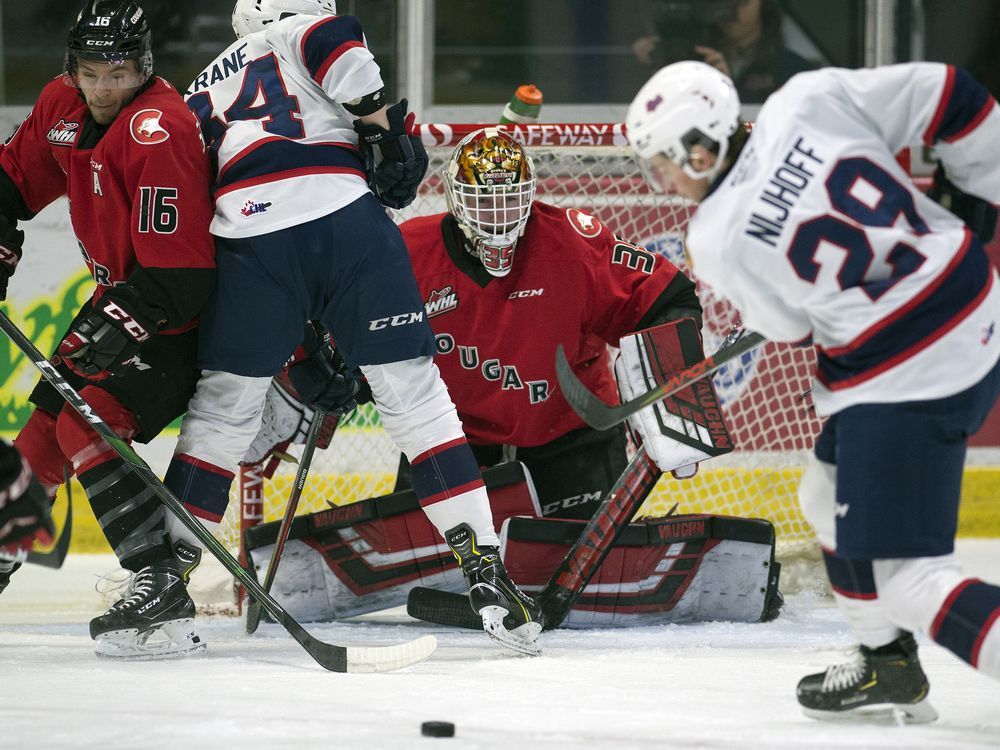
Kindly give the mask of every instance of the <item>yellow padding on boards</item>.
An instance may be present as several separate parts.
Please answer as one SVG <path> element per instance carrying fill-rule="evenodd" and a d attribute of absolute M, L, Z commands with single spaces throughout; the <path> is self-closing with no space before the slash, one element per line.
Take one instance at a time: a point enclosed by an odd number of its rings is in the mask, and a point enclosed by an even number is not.
<path fill-rule="evenodd" d="M 705 512 L 768 518 L 777 526 L 779 536 L 803 534 L 807 526 L 789 489 L 797 485 L 801 469 L 751 469 L 725 468 L 712 471 L 701 471 L 691 480 L 679 481 L 667 476 L 662 479 L 641 510 L 641 515 L 663 515 L 677 502 L 680 513 Z M 958 534 L 965 537 L 1000 537 L 1000 466 L 970 466 L 965 471 Z M 334 495 L 342 505 L 365 497 L 362 490 L 383 495 L 391 491 L 395 477 L 390 474 L 376 476 L 369 474 L 328 475 L 318 474 L 308 480 L 300 507 L 303 512 L 318 510 L 327 507 L 327 499 Z M 108 552 L 109 548 L 80 487 L 74 482 L 74 528 L 70 553 L 93 553 Z M 293 476 L 278 476 L 267 484 L 268 498 L 266 520 L 279 520 L 293 481 Z M 63 520 L 65 504 L 65 488 L 60 490 L 54 512 L 57 524 Z M 316 488 L 329 488 L 319 495 Z"/>

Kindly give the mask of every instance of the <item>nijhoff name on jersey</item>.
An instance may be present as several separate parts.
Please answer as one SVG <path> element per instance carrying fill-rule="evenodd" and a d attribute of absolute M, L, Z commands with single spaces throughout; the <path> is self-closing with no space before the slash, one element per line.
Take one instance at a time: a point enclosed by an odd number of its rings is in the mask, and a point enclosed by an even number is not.
<path fill-rule="evenodd" d="M 800 135 L 782 160 L 779 166 L 768 180 L 766 186 L 757 199 L 758 209 L 751 213 L 749 223 L 744 234 L 774 248 L 793 207 L 816 174 L 815 166 L 824 162 L 815 153 L 813 149 L 805 144 Z"/>

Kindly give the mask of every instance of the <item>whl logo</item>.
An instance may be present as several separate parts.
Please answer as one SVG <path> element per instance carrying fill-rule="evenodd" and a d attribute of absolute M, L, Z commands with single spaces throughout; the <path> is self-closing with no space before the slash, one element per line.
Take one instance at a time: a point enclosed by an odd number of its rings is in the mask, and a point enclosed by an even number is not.
<path fill-rule="evenodd" d="M 247 200 L 240 212 L 243 216 L 248 217 L 256 214 L 260 214 L 265 212 L 272 206 L 272 202 L 262 203 L 250 200 Z"/>
<path fill-rule="evenodd" d="M 457 295 L 453 290 L 451 286 L 447 286 L 440 290 L 433 290 L 425 304 L 425 310 L 428 318 L 448 312 L 458 307 L 458 300 Z"/>
<path fill-rule="evenodd" d="M 80 125 L 75 122 L 67 122 L 61 118 L 59 122 L 49 130 L 46 137 L 49 142 L 58 145 L 72 145 L 78 133 Z"/>

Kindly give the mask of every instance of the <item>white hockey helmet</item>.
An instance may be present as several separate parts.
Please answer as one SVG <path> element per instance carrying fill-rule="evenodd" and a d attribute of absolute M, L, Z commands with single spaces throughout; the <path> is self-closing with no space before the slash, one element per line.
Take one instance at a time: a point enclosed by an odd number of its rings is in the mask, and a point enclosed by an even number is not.
<path fill-rule="evenodd" d="M 740 101 L 732 79 L 704 62 L 684 61 L 663 67 L 641 88 L 628 108 L 626 123 L 628 139 L 648 178 L 655 186 L 659 183 L 649 161 L 661 152 L 693 179 L 712 178 L 722 169 L 730 137 L 739 128 Z M 716 154 L 717 158 L 713 167 L 698 171 L 689 162 L 691 148 L 699 144 Z"/>
<path fill-rule="evenodd" d="M 298 14 L 309 15 L 336 15 L 336 0 L 237 0 L 232 17 L 233 28 L 238 38 L 262 30 L 268 25 L 287 16 Z"/>
<path fill-rule="evenodd" d="M 518 141 L 494 127 L 476 131 L 465 137 L 455 148 L 444 173 L 448 206 L 472 246 L 472 252 L 492 276 L 505 277 L 512 269 L 515 247 L 527 224 L 535 192 L 536 180 L 532 161 Z"/>

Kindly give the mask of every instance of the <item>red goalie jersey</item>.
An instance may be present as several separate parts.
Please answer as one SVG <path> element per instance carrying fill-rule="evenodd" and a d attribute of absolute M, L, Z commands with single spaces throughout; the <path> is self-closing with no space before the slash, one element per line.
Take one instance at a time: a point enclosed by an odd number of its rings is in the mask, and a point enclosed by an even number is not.
<path fill-rule="evenodd" d="M 430 323 L 436 335 L 438 353 L 436 360 L 472 444 L 506 444 L 528 447 L 544 444 L 584 425 L 559 392 L 555 369 L 555 350 L 560 343 L 581 380 L 608 403 L 618 401 L 606 347 L 637 328 L 655 312 L 669 307 L 672 299 L 693 297 L 693 284 L 665 258 L 616 237 L 594 217 L 573 208 L 566 209 L 535 201 L 508 276 L 494 277 L 463 247 L 463 237 L 452 215 L 442 214 L 412 219 L 401 226 Z"/>
<path fill-rule="evenodd" d="M 106 287 L 126 281 L 138 265 L 146 269 L 214 268 L 214 248 L 208 229 L 213 210 L 209 196 L 209 167 L 197 122 L 175 90 L 165 80 L 157 78 L 120 112 L 94 146 L 86 147 L 96 139 L 89 130 L 96 127 L 78 90 L 60 76 L 45 86 L 33 110 L 0 151 L 0 165 L 15 185 L 32 215 L 64 194 L 70 198 L 72 225 L 85 260 L 97 284 L 96 300 Z M 186 324 L 191 315 L 171 315 L 167 328 Z M 173 298 L 163 306 L 172 311 L 191 307 Z"/>

